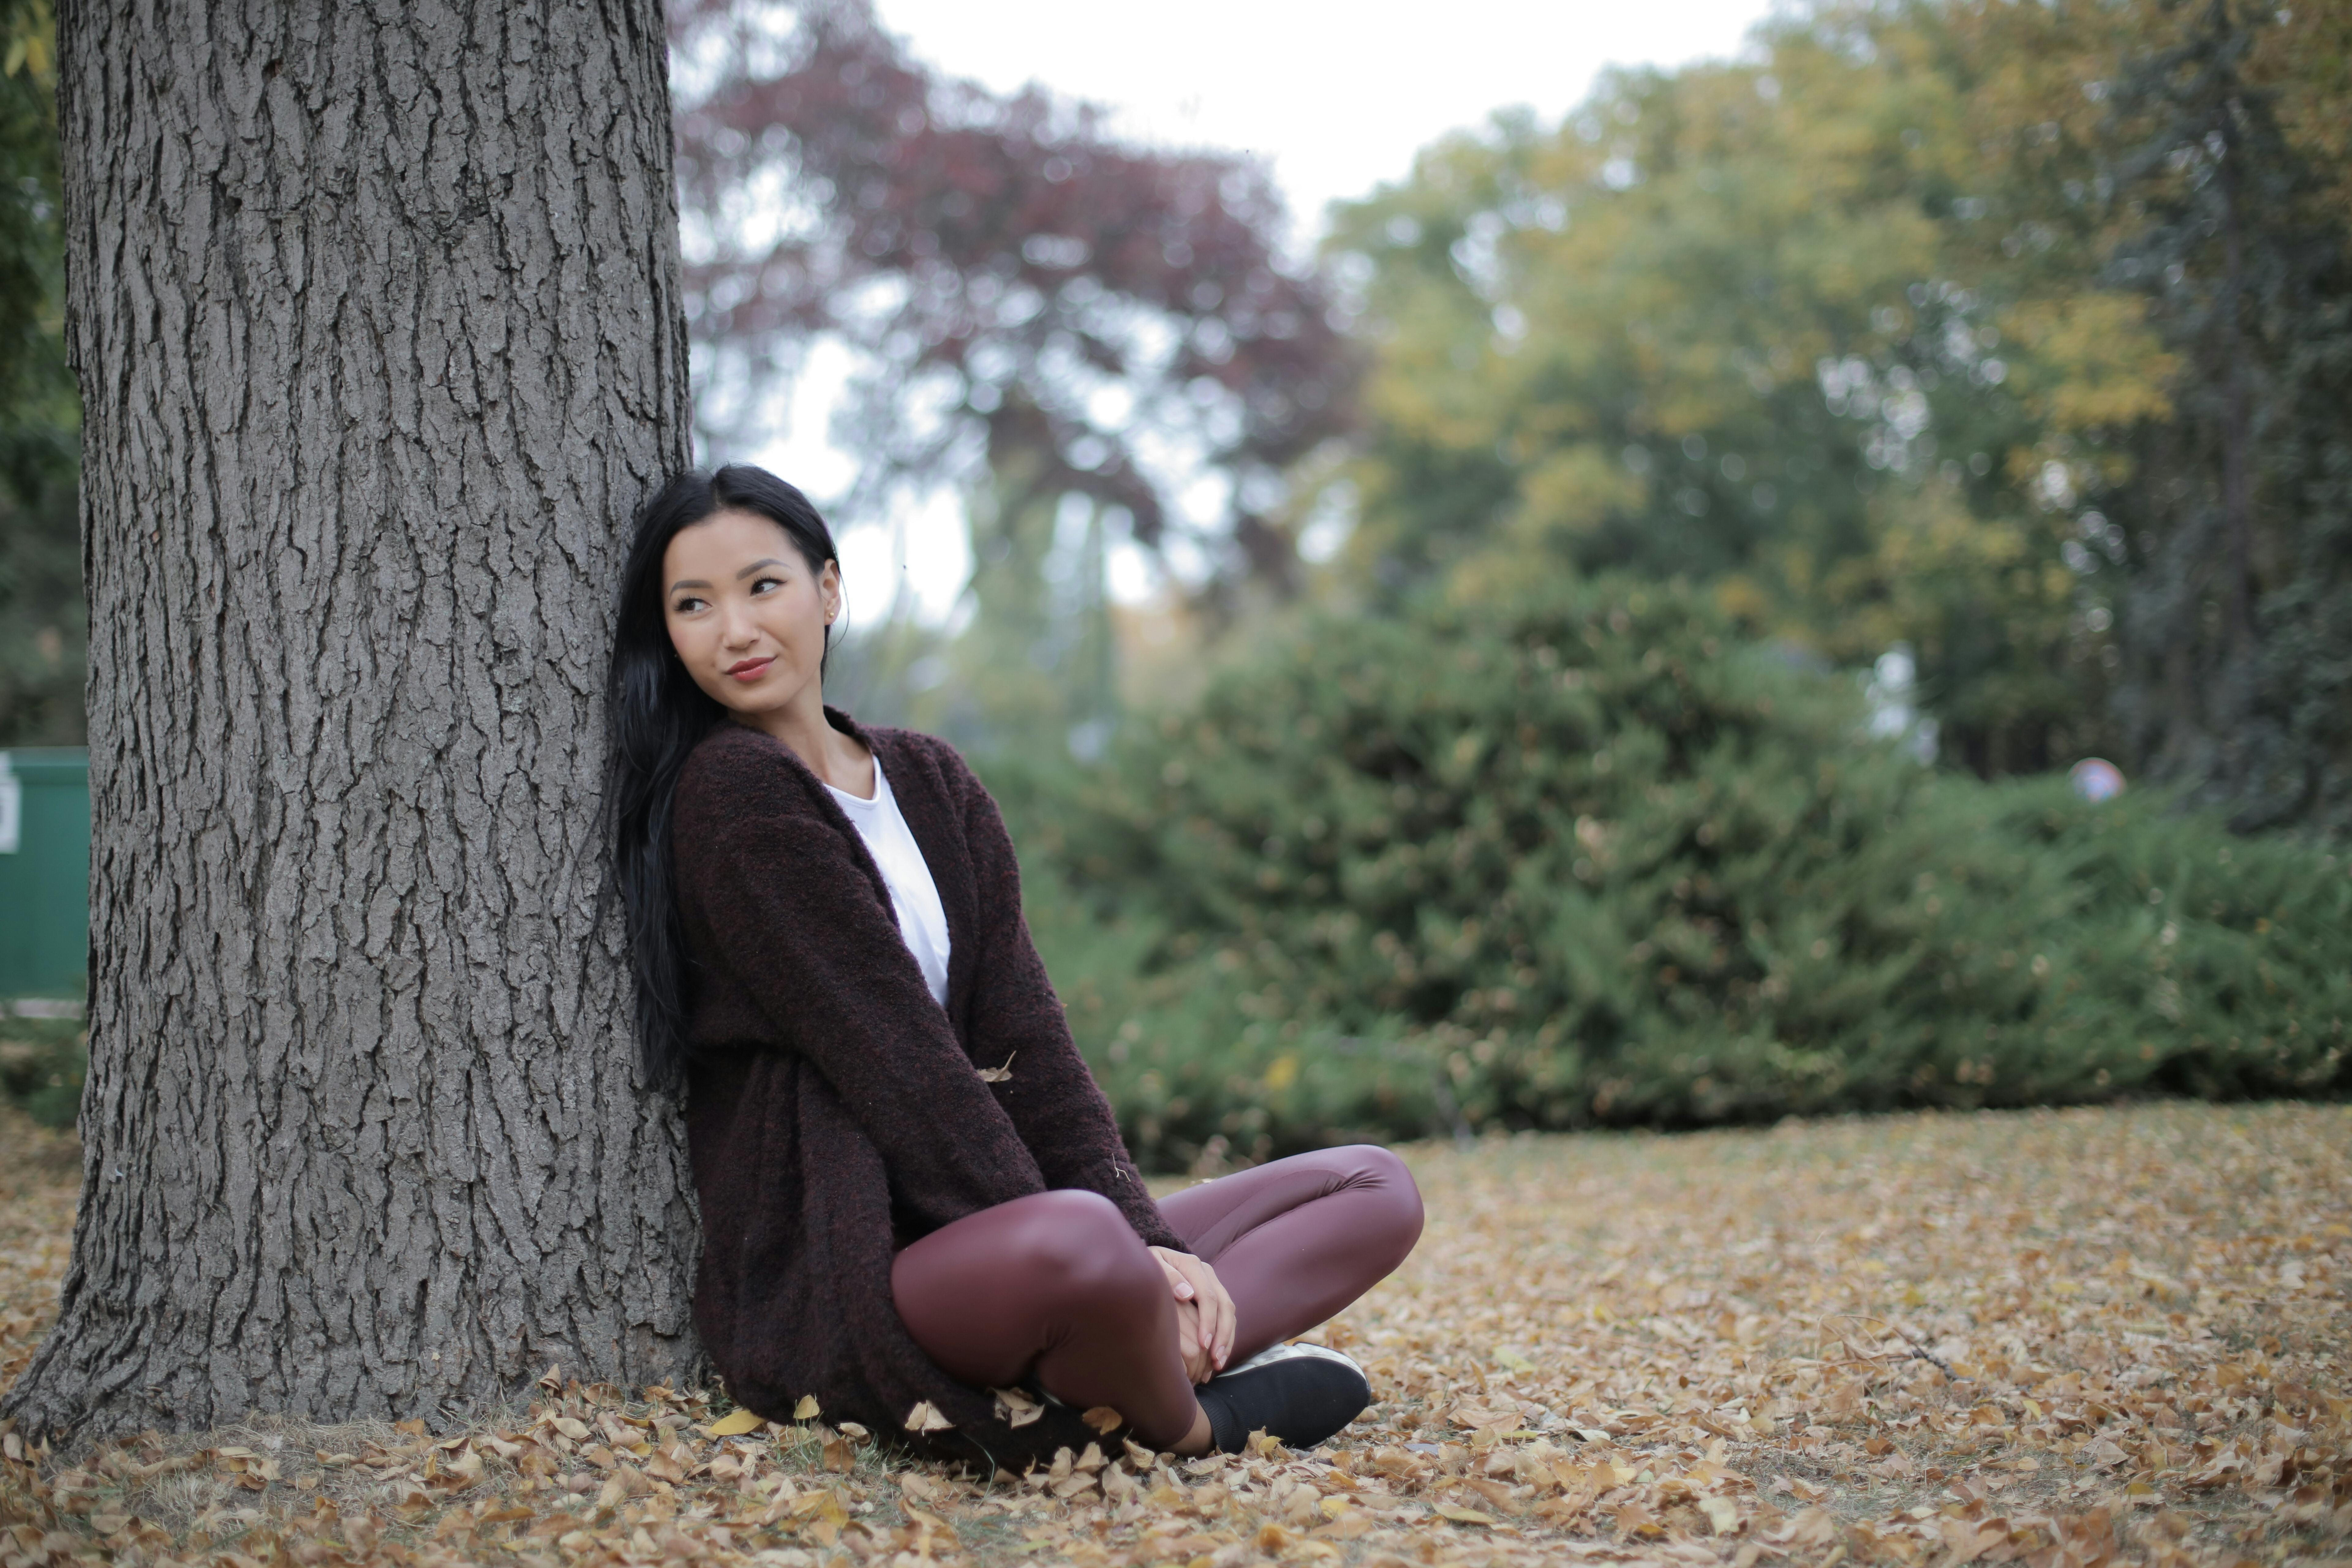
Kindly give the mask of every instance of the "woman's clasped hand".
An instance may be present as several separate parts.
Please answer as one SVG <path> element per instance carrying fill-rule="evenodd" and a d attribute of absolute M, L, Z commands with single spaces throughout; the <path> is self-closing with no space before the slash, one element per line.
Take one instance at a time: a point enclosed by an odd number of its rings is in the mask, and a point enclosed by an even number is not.
<path fill-rule="evenodd" d="M 1204 1383 L 1223 1368 L 1230 1355 L 1234 1338 L 1235 1314 L 1233 1300 L 1210 1264 L 1199 1257 L 1154 1245 L 1149 1248 L 1164 1270 L 1177 1302 L 1180 1348 L 1189 1378 L 1195 1384 Z"/>

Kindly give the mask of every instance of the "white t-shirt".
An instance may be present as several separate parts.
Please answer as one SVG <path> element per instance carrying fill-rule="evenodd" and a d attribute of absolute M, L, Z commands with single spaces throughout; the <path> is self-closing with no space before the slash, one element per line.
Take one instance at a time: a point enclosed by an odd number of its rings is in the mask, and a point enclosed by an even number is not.
<path fill-rule="evenodd" d="M 875 796 L 866 800 L 828 784 L 830 791 L 863 839 L 887 885 L 902 937 L 916 960 L 937 1003 L 945 1006 L 950 944 L 948 926 L 934 879 L 896 802 L 877 755 L 875 761 Z"/>

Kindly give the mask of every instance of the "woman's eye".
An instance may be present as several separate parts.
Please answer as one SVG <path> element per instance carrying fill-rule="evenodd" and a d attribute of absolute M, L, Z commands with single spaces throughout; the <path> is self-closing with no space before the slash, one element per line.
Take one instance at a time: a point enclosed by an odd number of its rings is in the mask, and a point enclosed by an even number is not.
<path fill-rule="evenodd" d="M 782 580 L 772 576 L 764 576 L 755 580 L 752 585 L 752 593 L 757 594 L 771 586 L 782 586 Z"/>
<path fill-rule="evenodd" d="M 690 613 L 703 603 L 700 599 L 693 596 L 687 596 L 676 602 L 673 607 L 674 613 L 685 614 Z"/>

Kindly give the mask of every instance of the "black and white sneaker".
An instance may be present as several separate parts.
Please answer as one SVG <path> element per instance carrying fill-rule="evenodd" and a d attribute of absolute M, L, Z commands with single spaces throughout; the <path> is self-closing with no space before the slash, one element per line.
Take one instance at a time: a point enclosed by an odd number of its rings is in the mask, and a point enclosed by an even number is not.
<path fill-rule="evenodd" d="M 1197 1399 L 1210 1419 L 1213 1449 L 1225 1453 L 1242 1453 L 1252 1432 L 1261 1428 L 1295 1449 L 1311 1447 L 1342 1429 L 1372 1402 L 1368 1381 L 1358 1363 L 1339 1352 L 1313 1343 L 1277 1343 L 1211 1378 L 1197 1389 Z"/>

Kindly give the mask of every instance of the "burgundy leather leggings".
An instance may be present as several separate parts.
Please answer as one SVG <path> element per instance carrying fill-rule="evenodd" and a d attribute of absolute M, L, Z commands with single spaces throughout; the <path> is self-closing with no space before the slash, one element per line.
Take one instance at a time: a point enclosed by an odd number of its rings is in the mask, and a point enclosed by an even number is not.
<path fill-rule="evenodd" d="M 1056 1189 L 1003 1203 L 949 1224 L 902 1248 L 893 1264 L 893 1300 L 914 1340 L 948 1373 L 973 1386 L 1012 1387 L 1029 1375 L 1059 1400 L 1081 1409 L 1107 1404 L 1121 1412 L 1139 1441 L 1165 1450 L 1191 1430 L 1200 1409 L 1179 1348 L 1177 1305 L 1164 1270 L 1113 1202 L 1089 1190 Z M 1325 1321 L 1395 1268 L 1416 1243 L 1424 1217 L 1419 1191 L 1401 1160 L 1378 1145 L 1350 1145 L 1289 1157 L 1192 1186 L 1160 1201 L 1160 1212 L 1193 1253 L 1212 1264 L 1235 1306 L 1235 1335 L 1227 1366 Z"/>

